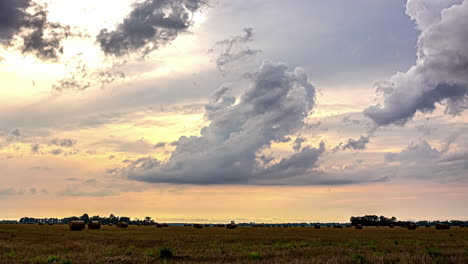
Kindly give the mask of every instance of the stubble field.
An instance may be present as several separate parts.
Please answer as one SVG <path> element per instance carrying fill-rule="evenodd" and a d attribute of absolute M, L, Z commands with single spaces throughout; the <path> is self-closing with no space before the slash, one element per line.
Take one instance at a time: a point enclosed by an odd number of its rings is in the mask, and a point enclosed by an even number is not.
<path fill-rule="evenodd" d="M 256 228 L 243 226 L 233 230 L 215 227 L 196 229 L 192 227 L 173 227 L 163 228 L 130 226 L 126 229 L 119 229 L 114 226 L 104 226 L 99 230 L 84 230 L 80 232 L 70 232 L 67 225 L 0 225 L 0 263 L 177 263 L 468 263 L 468 228 L 453 227 L 449 230 L 437 230 L 433 227 L 429 228 L 421 227 L 414 231 L 396 227 L 392 229 L 386 227 L 357 229 L 351 228 L 338 229 L 323 227 L 319 230 L 309 227 L 295 227 L 291 228 L 269 227 Z"/>

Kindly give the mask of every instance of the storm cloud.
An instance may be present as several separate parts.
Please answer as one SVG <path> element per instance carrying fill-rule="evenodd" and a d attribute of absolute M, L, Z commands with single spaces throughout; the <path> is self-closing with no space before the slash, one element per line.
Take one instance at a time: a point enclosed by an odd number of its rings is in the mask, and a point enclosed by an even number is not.
<path fill-rule="evenodd" d="M 379 84 L 379 90 L 383 95 L 383 105 L 378 105 L 367 108 L 364 113 L 374 121 L 376 125 L 381 126 L 392 124 L 404 124 L 414 116 L 416 112 L 432 112 L 438 103 L 445 104 L 447 114 L 455 115 L 467 108 L 468 84 L 468 49 L 466 44 L 468 40 L 468 2 L 460 0 L 441 1 L 437 0 L 409 0 L 407 4 L 407 13 L 416 23 L 421 33 L 418 40 L 417 63 L 405 73 L 398 73 L 385 82 Z"/>
<path fill-rule="evenodd" d="M 286 184 L 295 184 L 289 178 L 298 176 L 308 178 L 308 184 L 319 183 L 314 180 L 313 171 L 320 156 L 325 150 L 324 144 L 320 144 L 319 148 L 305 147 L 288 158 L 283 159 L 276 163 L 272 162 L 265 167 L 260 152 L 264 149 L 269 147 L 272 142 L 279 141 L 296 132 L 305 125 L 304 120 L 315 105 L 315 88 L 309 83 L 307 75 L 303 69 L 297 68 L 293 71 L 289 71 L 287 66 L 281 63 L 265 61 L 252 76 L 251 85 L 240 97 L 236 105 L 237 99 L 229 94 L 229 89 L 222 88 L 214 93 L 214 98 L 206 108 L 206 116 L 211 122 L 209 126 L 204 127 L 201 131 L 201 136 L 182 137 L 174 144 L 176 147 L 167 163 L 149 157 L 130 162 L 128 166 L 118 171 L 133 180 L 157 183 L 204 184 L 267 184 L 280 181 Z"/>
<path fill-rule="evenodd" d="M 97 41 L 105 53 L 109 55 L 122 56 L 134 52 L 140 53 L 144 56 L 157 49 L 169 43 L 176 38 L 179 34 L 187 31 L 193 23 L 193 15 L 207 5 L 205 0 L 147 0 L 134 5 L 133 9 L 123 22 L 119 24 L 115 30 L 102 29 L 97 37 Z"/>

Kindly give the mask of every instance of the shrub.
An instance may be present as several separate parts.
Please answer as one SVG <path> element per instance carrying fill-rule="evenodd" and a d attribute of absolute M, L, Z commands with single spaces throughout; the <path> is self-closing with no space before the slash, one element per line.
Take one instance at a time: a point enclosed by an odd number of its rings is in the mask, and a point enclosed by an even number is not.
<path fill-rule="evenodd" d="M 164 259 L 170 259 L 174 257 L 173 253 L 171 249 L 166 247 L 161 247 L 163 248 L 159 248 L 158 251 L 159 258 Z"/>

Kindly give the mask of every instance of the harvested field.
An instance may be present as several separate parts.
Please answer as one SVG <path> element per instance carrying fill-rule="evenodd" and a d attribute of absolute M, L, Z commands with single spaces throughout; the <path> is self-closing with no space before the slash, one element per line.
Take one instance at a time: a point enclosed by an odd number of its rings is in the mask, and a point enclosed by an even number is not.
<path fill-rule="evenodd" d="M 126 229 L 102 225 L 101 230 L 92 230 L 86 229 L 81 232 L 70 232 L 67 225 L 13 225 L 0 225 L 0 263 L 185 263 L 468 263 L 468 229 L 464 228 L 454 227 L 449 230 L 437 230 L 433 227 L 409 230 L 405 228 L 371 227 L 358 230 L 351 228 L 343 229 L 306 227 L 276 228 L 267 227 L 263 228 L 239 227 L 233 230 L 225 228 L 212 228 L 196 229 L 192 227 L 171 226 L 163 229 L 152 226 L 131 226 Z"/>

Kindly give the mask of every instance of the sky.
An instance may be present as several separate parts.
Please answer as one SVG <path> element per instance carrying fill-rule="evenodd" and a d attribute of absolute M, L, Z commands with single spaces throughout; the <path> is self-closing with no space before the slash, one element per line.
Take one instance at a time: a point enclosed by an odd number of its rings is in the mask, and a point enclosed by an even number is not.
<path fill-rule="evenodd" d="M 62 217 L 85 214 L 106 216 L 110 214 L 142 218 L 148 215 L 161 222 L 285 222 L 348 221 L 351 216 L 370 214 L 394 216 L 401 220 L 467 220 L 468 184 L 468 74 L 468 0 L 333 0 L 327 1 L 287 0 L 122 0 L 80 1 L 62 0 L 1 0 L 0 9 L 0 219 L 17 219 L 24 217 Z"/>

